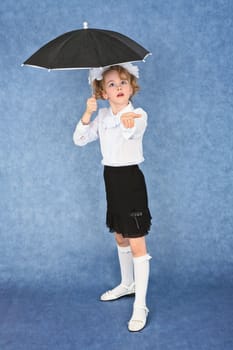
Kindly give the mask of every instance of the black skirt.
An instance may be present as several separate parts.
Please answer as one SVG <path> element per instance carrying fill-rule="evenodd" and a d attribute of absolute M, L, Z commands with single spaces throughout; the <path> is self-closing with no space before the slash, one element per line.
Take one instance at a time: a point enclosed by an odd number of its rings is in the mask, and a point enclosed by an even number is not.
<path fill-rule="evenodd" d="M 110 231 L 111 232 L 121 233 L 125 237 L 134 238 L 146 235 L 150 229 L 151 223 L 151 215 L 148 206 L 148 200 L 146 186 L 144 176 L 138 165 L 134 165 L 130 166 L 116 167 L 104 166 L 104 175 L 107 205 L 106 224 Z"/>

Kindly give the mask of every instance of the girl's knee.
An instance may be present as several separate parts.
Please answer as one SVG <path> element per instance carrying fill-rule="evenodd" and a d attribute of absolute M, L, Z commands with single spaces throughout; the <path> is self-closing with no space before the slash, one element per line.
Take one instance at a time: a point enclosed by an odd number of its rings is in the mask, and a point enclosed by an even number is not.
<path fill-rule="evenodd" d="M 136 257 L 142 256 L 147 254 L 147 249 L 146 244 L 145 237 L 140 237 L 136 238 L 132 238 L 129 240 L 133 256 Z"/>
<path fill-rule="evenodd" d="M 118 245 L 122 247 L 130 246 L 129 245 L 129 239 L 122 236 L 123 235 L 119 233 L 115 233 L 115 239 Z"/>

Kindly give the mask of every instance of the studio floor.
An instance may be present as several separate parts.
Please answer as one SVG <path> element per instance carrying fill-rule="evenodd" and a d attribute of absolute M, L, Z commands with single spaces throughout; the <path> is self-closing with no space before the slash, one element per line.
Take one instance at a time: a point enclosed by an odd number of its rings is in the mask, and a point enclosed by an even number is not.
<path fill-rule="evenodd" d="M 217 287 L 200 286 L 159 290 L 153 287 L 156 283 L 151 283 L 148 295 L 148 305 L 150 309 L 148 324 L 143 331 L 136 333 L 130 333 L 127 329 L 127 322 L 130 316 L 133 301 L 133 297 L 128 297 L 112 302 L 102 302 L 97 299 L 102 290 L 99 284 L 95 288 L 79 287 L 72 289 L 67 288 L 52 290 L 44 288 L 17 288 L 12 286 L 7 289 L 1 288 L 0 313 L 0 350 L 45 350 L 53 349 L 60 350 L 89 349 L 93 350 L 102 349 L 125 349 L 196 350 L 233 350 L 233 288 L 221 285 Z"/>

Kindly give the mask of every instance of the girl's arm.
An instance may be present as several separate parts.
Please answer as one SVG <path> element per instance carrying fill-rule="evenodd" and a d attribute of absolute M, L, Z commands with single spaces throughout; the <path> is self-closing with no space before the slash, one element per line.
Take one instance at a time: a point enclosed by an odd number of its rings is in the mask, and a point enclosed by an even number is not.
<path fill-rule="evenodd" d="M 93 122 L 90 122 L 92 114 L 97 110 L 97 103 L 95 97 L 96 96 L 93 96 L 87 100 L 86 109 L 81 119 L 77 125 L 75 131 L 73 135 L 73 140 L 75 144 L 79 146 L 83 146 L 90 142 L 95 141 L 98 137 L 98 115 Z"/>
<path fill-rule="evenodd" d="M 84 123 L 83 125 L 82 119 L 79 121 L 75 129 L 73 136 L 73 140 L 76 146 L 83 146 L 89 143 L 98 139 L 98 115 L 91 123 L 86 125 Z"/>

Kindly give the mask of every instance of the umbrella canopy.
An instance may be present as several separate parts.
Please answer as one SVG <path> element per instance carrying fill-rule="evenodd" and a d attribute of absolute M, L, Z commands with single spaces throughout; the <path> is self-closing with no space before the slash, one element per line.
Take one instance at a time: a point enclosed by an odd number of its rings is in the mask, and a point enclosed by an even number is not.
<path fill-rule="evenodd" d="M 133 40 L 126 36 L 120 33 L 108 30 L 87 28 L 87 23 L 84 21 L 84 29 L 75 30 L 65 33 L 49 42 L 42 47 L 23 63 L 27 65 L 50 69 L 72 69 L 89 68 L 102 67 L 127 62 L 143 61 L 150 52 Z"/>

